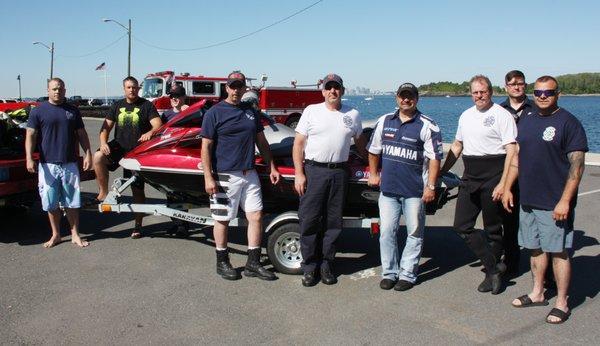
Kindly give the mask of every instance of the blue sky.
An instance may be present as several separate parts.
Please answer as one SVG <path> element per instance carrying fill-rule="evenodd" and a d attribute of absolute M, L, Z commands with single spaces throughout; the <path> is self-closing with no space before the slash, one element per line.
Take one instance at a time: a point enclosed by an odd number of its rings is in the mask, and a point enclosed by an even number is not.
<path fill-rule="evenodd" d="M 103 74 L 93 69 L 103 61 L 108 66 L 108 95 L 121 95 L 120 82 L 126 73 L 127 36 L 101 52 L 88 55 L 125 35 L 125 30 L 114 23 L 103 23 L 100 18 L 112 18 L 126 25 L 128 19 L 132 18 L 132 74 L 140 79 L 150 72 L 166 70 L 221 77 L 236 68 L 252 78 L 264 73 L 269 76 L 268 85 L 289 85 L 290 80 L 297 79 L 300 84 L 313 83 L 330 71 L 340 74 L 348 87 L 362 86 L 382 90 L 393 90 L 402 82 L 409 81 L 418 84 L 444 80 L 460 82 L 480 73 L 488 75 L 494 84 L 501 84 L 506 71 L 516 68 L 524 71 L 530 81 L 543 74 L 556 75 L 583 72 L 600 72 L 600 19 L 600 3 L 596 1 L 425 1 L 361 1 L 325 0 L 286 21 L 236 42 L 204 50 L 177 52 L 152 48 L 142 42 L 166 48 L 194 48 L 232 39 L 273 23 L 316 2 L 318 0 L 175 1 L 32 1 L 6 2 L 0 14 L 2 55 L 0 66 L 0 98 L 18 97 L 17 75 L 22 74 L 23 97 L 46 95 L 45 81 L 49 74 L 50 53 L 32 41 L 55 42 L 54 74 L 67 82 L 67 95 L 104 96 Z"/>

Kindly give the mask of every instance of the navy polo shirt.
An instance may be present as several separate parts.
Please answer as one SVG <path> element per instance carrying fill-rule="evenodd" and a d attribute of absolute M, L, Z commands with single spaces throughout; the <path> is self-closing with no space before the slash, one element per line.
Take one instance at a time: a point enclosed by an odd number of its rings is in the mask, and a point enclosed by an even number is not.
<path fill-rule="evenodd" d="M 518 124 L 520 119 L 524 116 L 533 111 L 535 107 L 534 103 L 526 96 L 524 103 L 517 109 L 512 108 L 508 97 L 504 102 L 500 103 L 500 105 L 511 113 L 517 124 Z"/>
<path fill-rule="evenodd" d="M 76 131 L 84 126 L 79 110 L 75 107 L 70 105 L 65 102 L 59 105 L 55 105 L 48 102 L 44 102 L 32 109 L 28 118 L 27 127 L 38 131 L 38 145 L 41 163 L 46 163 L 63 164 L 77 161 L 78 157 L 77 153 L 78 137 Z"/>
<path fill-rule="evenodd" d="M 212 158 L 212 164 L 214 172 L 227 172 L 252 169 L 254 168 L 256 134 L 263 131 L 259 115 L 252 107 L 239 106 L 230 104 L 225 101 L 221 101 L 209 109 L 204 116 L 202 126 L 201 133 L 202 137 L 214 140 Z"/>
<path fill-rule="evenodd" d="M 542 116 L 536 110 L 522 119 L 519 123 L 519 129 L 517 139 L 519 146 L 519 186 L 521 193 L 521 204 L 540 209 L 553 210 L 560 199 L 567 181 L 570 165 L 567 154 L 574 151 L 588 152 L 588 145 L 585 130 L 577 118 L 566 110 L 561 108 L 550 116 Z M 573 207 L 576 203 L 576 197 L 572 202 Z"/>
<path fill-rule="evenodd" d="M 417 111 L 413 118 L 403 123 L 400 119 L 398 111 L 380 118 L 368 148 L 369 152 L 382 155 L 381 190 L 385 196 L 411 198 L 422 197 L 429 161 L 431 159 L 441 160 L 443 155 L 441 132 L 433 120 Z"/>

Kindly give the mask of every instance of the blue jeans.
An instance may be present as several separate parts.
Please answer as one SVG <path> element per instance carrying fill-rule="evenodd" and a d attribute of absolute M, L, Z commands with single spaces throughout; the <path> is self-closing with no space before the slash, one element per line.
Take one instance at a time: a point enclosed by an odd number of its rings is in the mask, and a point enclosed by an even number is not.
<path fill-rule="evenodd" d="M 416 283 L 419 262 L 422 250 L 425 221 L 425 215 L 424 204 L 420 197 L 411 198 L 389 197 L 380 194 L 379 200 L 380 220 L 380 249 L 382 268 L 382 277 L 393 280 L 399 279 L 408 281 L 412 283 Z M 407 231 L 407 237 L 406 242 L 401 259 L 399 258 L 398 239 L 397 234 L 400 224 L 400 219 L 402 214 L 404 214 Z"/>

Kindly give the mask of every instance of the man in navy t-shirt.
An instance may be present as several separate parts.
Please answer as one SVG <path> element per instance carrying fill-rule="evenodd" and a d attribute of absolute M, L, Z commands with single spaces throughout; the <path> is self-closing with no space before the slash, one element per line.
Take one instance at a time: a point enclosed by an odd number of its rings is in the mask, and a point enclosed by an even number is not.
<path fill-rule="evenodd" d="M 66 214 L 71 227 L 71 242 L 81 247 L 87 247 L 89 243 L 79 237 L 79 227 L 80 189 L 79 183 L 78 154 L 77 146 L 79 143 L 84 151 L 83 169 L 87 170 L 92 168 L 92 159 L 88 136 L 78 109 L 66 103 L 65 96 L 66 91 L 64 82 L 59 78 L 53 78 L 48 83 L 48 91 L 49 101 L 42 103 L 31 111 L 27 125 L 25 149 L 27 170 L 33 174 L 38 169 L 38 184 L 43 210 L 48 212 L 52 235 L 49 241 L 44 243 L 44 247 L 49 248 L 61 242 L 60 227 L 61 212 L 60 204 L 66 209 Z M 33 157 L 34 149 L 37 143 L 39 150 L 39 163 L 36 167 Z"/>
<path fill-rule="evenodd" d="M 280 175 L 271 157 L 269 145 L 263 132 L 259 114 L 251 107 L 240 104 L 242 96 L 246 90 L 246 77 L 241 73 L 236 71 L 229 74 L 226 86 L 227 98 L 210 108 L 204 116 L 201 133 L 202 137 L 202 148 L 201 152 L 204 175 L 205 190 L 210 196 L 210 206 L 212 217 L 215 221 L 213 230 L 216 247 L 217 263 L 217 273 L 227 280 L 236 280 L 240 278 L 239 274 L 232 266 L 229 260 L 227 244 L 227 233 L 229 222 L 236 218 L 239 206 L 245 211 L 248 222 L 248 260 L 245 267 L 244 275 L 265 280 L 274 280 L 277 276 L 260 265 L 262 225 L 262 200 L 259 179 L 254 167 L 256 145 L 265 161 L 270 165 L 270 179 L 273 184 L 278 183 Z"/>
<path fill-rule="evenodd" d="M 382 268 L 382 278 L 379 288 L 404 291 L 413 287 L 417 279 L 419 261 L 421 256 L 425 224 L 425 204 L 434 200 L 436 183 L 440 168 L 440 161 L 443 155 L 441 134 L 438 126 L 428 117 L 417 110 L 418 90 L 412 83 L 404 83 L 397 90 L 396 99 L 399 109 L 394 113 L 384 115 L 379 119 L 367 149 L 369 153 L 369 186 L 381 186 L 381 193 L 378 200 L 381 223 L 380 249 Z M 398 246 L 398 231 L 402 214 L 406 220 L 407 237 L 404 249 L 400 258 Z M 381 160 L 381 175 L 377 172 Z"/>
<path fill-rule="evenodd" d="M 544 296 L 544 274 L 551 258 L 557 286 L 557 297 L 555 305 L 546 318 L 547 323 L 563 323 L 570 315 L 567 298 L 571 269 L 570 261 L 567 249 L 572 248 L 573 236 L 574 210 L 577 202 L 577 191 L 584 170 L 585 154 L 588 150 L 586 134 L 580 122 L 572 114 L 558 106 L 559 88 L 557 80 L 550 76 L 542 76 L 535 81 L 534 100 L 538 109 L 520 120 L 517 140 L 519 148 L 518 158 L 513 159 L 505 187 L 503 202 L 505 209 L 512 212 L 513 200 L 510 189 L 518 174 L 521 197 L 519 245 L 531 250 L 531 266 L 534 282 L 533 288 L 531 292 L 512 301 L 513 306 L 518 307 L 537 305 L 549 305 Z"/>

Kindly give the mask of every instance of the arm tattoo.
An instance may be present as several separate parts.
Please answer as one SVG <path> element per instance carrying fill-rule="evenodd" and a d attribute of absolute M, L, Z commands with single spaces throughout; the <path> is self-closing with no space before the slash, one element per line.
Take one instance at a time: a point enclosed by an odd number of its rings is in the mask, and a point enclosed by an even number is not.
<path fill-rule="evenodd" d="M 569 179 L 580 180 L 583 173 L 585 162 L 585 156 L 584 152 L 580 151 L 574 151 L 567 154 L 568 159 L 570 164 L 569 173 Z"/>

